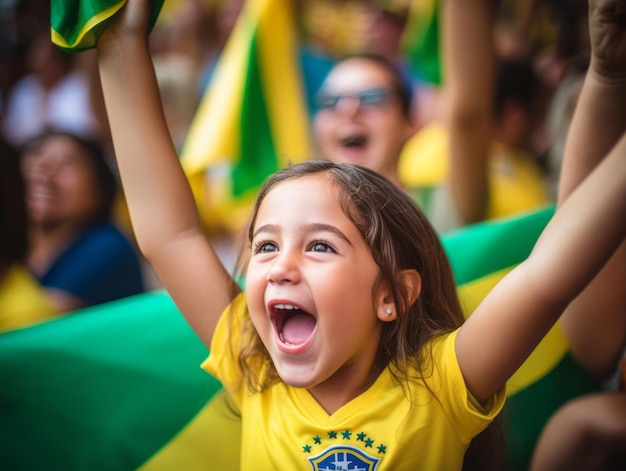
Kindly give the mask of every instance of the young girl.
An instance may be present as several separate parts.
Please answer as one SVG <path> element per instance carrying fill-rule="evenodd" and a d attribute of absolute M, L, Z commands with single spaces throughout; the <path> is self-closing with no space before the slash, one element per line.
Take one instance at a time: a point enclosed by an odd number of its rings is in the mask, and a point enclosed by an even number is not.
<path fill-rule="evenodd" d="M 626 229 L 626 135 L 559 209 L 526 262 L 514 270 L 491 293 L 463 325 L 451 270 L 434 231 L 407 195 L 373 171 L 327 162 L 311 162 L 287 168 L 269 179 L 261 191 L 249 226 L 245 297 L 219 261 L 203 234 L 189 187 L 168 134 L 151 65 L 147 37 L 149 0 L 128 1 L 119 19 L 105 32 L 98 45 L 102 82 L 122 178 L 138 243 L 177 305 L 212 352 L 203 366 L 220 380 L 235 399 L 242 412 L 242 469 L 460 469 L 467 444 L 494 418 L 503 405 L 506 382 L 558 318 L 566 305 L 588 284 L 623 239 Z"/>

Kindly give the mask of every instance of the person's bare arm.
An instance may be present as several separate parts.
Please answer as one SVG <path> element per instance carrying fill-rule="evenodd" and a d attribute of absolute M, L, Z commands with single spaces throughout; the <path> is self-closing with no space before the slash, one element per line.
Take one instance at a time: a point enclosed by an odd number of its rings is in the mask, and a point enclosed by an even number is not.
<path fill-rule="evenodd" d="M 559 204 L 566 200 L 575 188 L 604 157 L 626 128 L 626 7 L 619 13 L 619 2 L 591 0 L 589 7 L 589 18 L 592 55 L 588 73 L 585 79 L 577 105 L 588 112 L 575 114 L 567 138 L 564 162 L 559 183 Z M 594 280 L 569 306 L 559 322 L 570 344 L 573 353 L 578 362 L 590 372 L 601 378 L 607 378 L 613 371 L 626 343 L 626 243 L 622 243 L 619 249 Z"/>
<path fill-rule="evenodd" d="M 204 236 L 193 198 L 166 125 L 148 45 L 148 22 L 150 2 L 145 0 L 129 0 L 120 12 L 119 17 L 103 34 L 97 45 L 101 80 L 118 165 L 135 235 L 140 249 L 152 265 L 161 281 L 191 325 L 205 343 L 209 346 L 218 317 L 232 299 L 234 286 L 232 278 L 224 268 Z"/>
<path fill-rule="evenodd" d="M 626 133 L 623 133 L 618 143 L 590 175 L 576 189 L 558 209 L 542 234 L 528 259 L 517 267 L 493 289 L 461 328 L 456 341 L 457 357 L 468 388 L 479 401 L 485 400 L 502 387 L 508 379 L 524 361 L 557 320 L 565 308 L 585 287 L 605 264 L 623 240 L 626 232 Z"/>
<path fill-rule="evenodd" d="M 491 0 L 446 0 L 442 5 L 443 10 L 442 27 L 443 31 L 444 85 L 446 104 L 446 122 L 449 132 L 450 172 L 447 183 L 455 206 L 465 224 L 484 219 L 489 196 L 487 164 L 491 130 L 491 117 L 494 81 L 493 6 Z"/>

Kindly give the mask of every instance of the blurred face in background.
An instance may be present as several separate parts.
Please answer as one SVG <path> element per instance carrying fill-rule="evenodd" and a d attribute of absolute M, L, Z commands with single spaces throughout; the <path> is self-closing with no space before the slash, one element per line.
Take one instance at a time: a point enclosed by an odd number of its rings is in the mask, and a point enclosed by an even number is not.
<path fill-rule="evenodd" d="M 87 152 L 78 141 L 69 136 L 61 135 L 52 135 L 32 143 L 26 147 L 22 154 L 21 165 L 26 184 L 26 201 L 30 223 L 43 229 L 49 229 L 62 225 L 80 227 L 91 221 L 101 206 L 101 200 L 94 170 Z"/>
<path fill-rule="evenodd" d="M 410 118 L 404 109 L 397 81 L 384 66 L 371 59 L 357 57 L 345 60 L 334 67 L 327 77 L 318 95 L 318 107 L 314 120 L 314 131 L 317 143 L 322 156 L 334 161 L 360 165 L 378 172 L 397 182 L 397 164 L 401 149 L 414 131 Z"/>

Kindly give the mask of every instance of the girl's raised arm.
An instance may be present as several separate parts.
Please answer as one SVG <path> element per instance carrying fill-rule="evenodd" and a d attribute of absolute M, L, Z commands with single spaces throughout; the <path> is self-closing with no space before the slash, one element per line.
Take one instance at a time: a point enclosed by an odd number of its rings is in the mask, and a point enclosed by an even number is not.
<path fill-rule="evenodd" d="M 600 271 L 623 240 L 626 234 L 626 132 L 604 160 L 558 209 L 526 261 L 519 265 L 493 289 L 461 328 L 456 341 L 457 356 L 468 387 L 478 400 L 485 400 L 501 387 L 529 355 L 570 303 Z"/>
<path fill-rule="evenodd" d="M 166 125 L 148 45 L 149 0 L 129 0 L 101 37 L 97 46 L 100 74 L 113 142 L 123 187 L 129 208 L 132 225 L 140 249 L 154 268 L 160 280 L 190 324 L 207 346 L 209 346 L 217 320 L 232 298 L 234 285 L 232 278 L 222 265 L 203 233 L 193 198 Z"/>
<path fill-rule="evenodd" d="M 457 338 L 457 354 L 467 385 L 477 399 L 484 400 L 500 388 L 523 362 L 571 302 L 585 289 L 598 273 L 607 280 L 607 263 L 623 243 L 626 232 L 626 129 L 621 106 L 626 76 L 623 72 L 626 55 L 626 18 L 619 8 L 619 0 L 591 0 L 589 19 L 593 58 L 586 82 L 586 89 L 575 111 L 572 131 L 568 137 L 559 208 L 546 228 L 528 259 L 514 270 L 494 288 L 461 329 Z M 621 64 L 622 73 L 613 73 L 615 69 L 606 69 L 609 64 Z M 621 117 L 610 123 L 612 113 Z M 596 166 L 597 162 L 608 153 L 602 162 Z M 606 28 L 610 28 L 611 34 L 606 36 Z"/>

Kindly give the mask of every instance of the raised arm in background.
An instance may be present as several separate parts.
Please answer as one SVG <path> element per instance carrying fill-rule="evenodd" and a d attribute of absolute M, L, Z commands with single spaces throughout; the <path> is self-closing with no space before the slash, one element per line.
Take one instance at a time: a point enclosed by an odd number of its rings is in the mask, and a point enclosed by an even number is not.
<path fill-rule="evenodd" d="M 492 0 L 467 1 L 463 0 L 445 0 L 443 4 L 442 41 L 444 64 L 443 70 L 446 107 L 446 121 L 449 131 L 450 171 L 448 185 L 454 205 L 465 223 L 475 222 L 484 219 L 488 200 L 488 156 L 490 141 L 495 59 L 493 36 L 494 8 Z"/>
<path fill-rule="evenodd" d="M 468 386 L 477 399 L 485 399 L 500 387 L 530 353 L 569 304 L 593 279 L 623 242 L 626 230 L 626 148 L 626 134 L 622 119 L 615 117 L 623 107 L 624 91 L 617 83 L 625 78 L 623 69 L 611 65 L 624 54 L 624 29 L 616 0 L 591 1 L 591 31 L 594 55 L 584 94 L 575 111 L 571 139 L 566 150 L 561 201 L 558 209 L 528 259 L 514 270 L 490 293 L 461 329 L 457 339 L 457 355 Z M 598 312 L 596 307 L 586 312 Z"/>
<path fill-rule="evenodd" d="M 626 129 L 626 8 L 623 2 L 591 0 L 589 4 L 589 23 L 592 55 L 589 68 L 576 106 L 585 112 L 575 113 L 566 141 L 565 158 L 560 178 L 558 200 L 561 205 L 586 176 L 592 171 L 615 144 Z M 623 242 L 618 250 L 594 280 L 570 306 L 559 321 L 569 341 L 574 355 L 580 364 L 593 374 L 604 379 L 612 374 L 626 343 L 626 243 Z"/>

